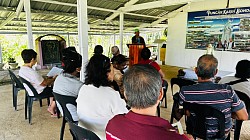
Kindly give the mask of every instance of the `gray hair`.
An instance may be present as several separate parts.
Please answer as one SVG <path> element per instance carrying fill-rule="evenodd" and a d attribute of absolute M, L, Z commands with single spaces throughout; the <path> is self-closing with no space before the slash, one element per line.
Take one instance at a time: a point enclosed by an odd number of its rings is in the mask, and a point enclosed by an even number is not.
<path fill-rule="evenodd" d="M 124 89 L 127 100 L 128 105 L 133 108 L 142 109 L 150 107 L 156 104 L 159 96 L 162 85 L 162 81 L 161 77 L 159 73 L 155 68 L 150 65 L 141 65 L 137 64 L 137 65 L 132 66 L 124 75 L 123 79 Z"/>
<path fill-rule="evenodd" d="M 207 54 L 203 55 L 198 59 L 197 66 L 197 76 L 204 80 L 207 79 L 209 79 L 215 76 L 218 64 L 218 60 L 212 55 Z"/>

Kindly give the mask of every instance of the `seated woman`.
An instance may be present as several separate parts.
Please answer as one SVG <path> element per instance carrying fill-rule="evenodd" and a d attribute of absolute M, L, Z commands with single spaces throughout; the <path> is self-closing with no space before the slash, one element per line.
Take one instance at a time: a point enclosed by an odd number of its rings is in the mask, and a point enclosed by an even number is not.
<path fill-rule="evenodd" d="M 114 74 L 113 67 L 110 63 L 110 59 L 103 55 L 93 55 L 89 61 L 86 67 L 85 76 L 85 80 L 84 84 L 80 89 L 78 97 L 76 101 L 77 103 L 77 112 L 79 119 L 79 125 L 92 131 L 95 133 L 103 140 L 105 139 L 105 129 L 108 122 L 111 118 L 118 114 L 122 114 L 128 112 L 125 101 L 121 99 L 119 93 L 113 89 L 109 86 L 111 81 L 113 81 Z"/>
<path fill-rule="evenodd" d="M 80 72 L 82 64 L 82 56 L 78 53 L 67 48 L 63 50 L 63 59 L 64 65 L 63 69 L 64 69 L 63 73 L 58 76 L 54 83 L 53 92 L 55 92 L 62 95 L 69 96 L 77 97 L 81 86 L 84 85 L 82 84 L 84 83 L 77 79 L 78 73 Z M 72 105 L 72 107 L 69 107 L 69 111 L 71 112 L 72 117 L 74 121 L 78 121 L 79 120 L 77 114 L 76 107 Z M 61 110 L 61 107 L 58 108 Z M 60 106 L 59 104 L 56 105 Z"/>
<path fill-rule="evenodd" d="M 51 94 L 51 96 L 53 96 L 52 91 L 52 87 L 48 87 L 52 85 L 57 76 L 56 76 L 52 78 L 45 79 L 33 69 L 31 67 L 37 63 L 37 53 L 32 49 L 24 49 L 21 54 L 22 57 L 24 62 L 24 63 L 23 67 L 22 65 L 19 71 L 19 76 L 25 79 L 31 83 L 36 90 L 37 90 L 38 94 Z M 51 113 L 52 117 L 56 117 L 57 116 L 56 112 L 56 108 L 55 101 L 53 101 L 53 97 L 51 97 L 50 100 L 50 104 L 48 108 L 48 111 Z M 30 92 L 29 94 L 31 94 Z"/>
<path fill-rule="evenodd" d="M 125 68 L 126 64 L 126 60 L 127 61 L 124 55 L 120 54 L 116 56 L 115 56 L 111 59 L 114 69 L 114 81 L 118 84 L 120 92 L 122 98 L 124 98 L 124 94 L 123 81 L 122 83 L 123 77 L 123 73 L 122 73 Z"/>

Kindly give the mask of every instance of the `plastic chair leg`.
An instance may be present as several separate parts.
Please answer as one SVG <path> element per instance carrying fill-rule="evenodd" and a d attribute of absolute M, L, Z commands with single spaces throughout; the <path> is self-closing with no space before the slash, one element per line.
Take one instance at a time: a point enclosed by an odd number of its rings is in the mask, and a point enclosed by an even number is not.
<path fill-rule="evenodd" d="M 173 121 L 173 120 L 175 116 L 175 109 L 178 108 L 178 104 L 176 100 L 174 100 L 172 109 L 170 122 L 172 125 Z"/>
<path fill-rule="evenodd" d="M 48 97 L 47 100 L 47 104 L 49 107 L 50 103 L 50 97 Z"/>
<path fill-rule="evenodd" d="M 65 127 L 66 121 L 65 117 L 63 117 L 63 119 L 61 129 L 60 136 L 60 140 L 63 140 Z"/>
<path fill-rule="evenodd" d="M 235 127 L 234 136 L 234 140 L 239 140 L 240 134 L 242 123 L 244 121 L 238 120 L 236 120 Z"/>
<path fill-rule="evenodd" d="M 28 107 L 29 118 L 29 122 L 30 126 L 32 124 L 31 120 L 32 122 L 32 110 L 33 102 L 33 98 L 29 98 Z"/>
<path fill-rule="evenodd" d="M 165 108 L 167 108 L 167 96 L 166 94 L 165 101 Z"/>
<path fill-rule="evenodd" d="M 25 94 L 25 121 L 27 118 L 27 113 L 28 99 L 29 98 L 26 92 Z"/>
<path fill-rule="evenodd" d="M 173 122 L 174 115 L 173 117 L 174 110 L 174 106 L 173 105 L 172 109 L 170 121 L 171 125 Z"/>
<path fill-rule="evenodd" d="M 40 107 L 42 107 L 42 99 L 39 99 Z"/>
<path fill-rule="evenodd" d="M 14 92 L 15 94 L 15 88 L 13 84 L 12 85 L 13 97 L 13 107 L 15 107 L 14 94 L 15 96 Z"/>
<path fill-rule="evenodd" d="M 14 87 L 13 90 L 13 95 L 14 93 L 13 98 L 13 104 L 16 111 L 17 109 L 17 99 L 18 89 Z"/>
<path fill-rule="evenodd" d="M 159 118 L 160 116 L 160 103 L 157 107 L 157 114 Z"/>

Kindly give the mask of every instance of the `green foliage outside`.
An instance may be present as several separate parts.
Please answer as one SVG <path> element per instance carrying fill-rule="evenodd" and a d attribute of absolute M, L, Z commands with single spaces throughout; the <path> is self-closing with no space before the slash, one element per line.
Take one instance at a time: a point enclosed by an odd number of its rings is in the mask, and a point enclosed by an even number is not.
<path fill-rule="evenodd" d="M 25 35 L 0 35 L 0 41 L 2 49 L 2 59 L 3 63 L 7 63 L 10 59 L 11 58 L 16 59 L 14 60 L 18 63 L 22 63 L 21 54 L 21 52 L 22 50 L 27 48 L 27 36 Z"/>
<path fill-rule="evenodd" d="M 0 35 L 0 44 L 2 48 L 2 55 L 3 63 L 7 63 L 9 59 L 10 58 L 14 58 L 19 65 L 22 65 L 23 63 L 21 56 L 21 51 L 24 49 L 28 48 L 27 35 Z M 116 35 L 89 35 L 88 50 L 88 54 L 89 58 L 93 55 L 94 47 L 97 45 L 102 45 L 104 49 L 104 55 L 110 57 L 112 56 L 111 51 L 111 47 L 115 45 L 118 46 L 120 45 L 120 41 L 119 34 L 114 34 Z M 166 36 L 164 36 L 164 31 L 160 31 L 158 32 L 154 32 L 143 34 L 146 44 L 151 44 L 153 43 L 155 39 L 166 39 Z M 131 39 L 134 34 L 124 34 L 123 39 L 123 54 L 128 56 L 128 49 L 126 44 L 131 43 Z M 78 40 L 78 36 L 76 35 L 70 35 L 70 46 L 74 46 L 79 53 Z M 68 47 L 68 36 L 66 35 L 59 35 L 62 37 L 66 40 L 66 44 Z M 42 35 L 34 35 L 34 42 L 37 37 L 41 36 Z M 153 51 L 156 51 L 157 47 L 156 49 L 155 47 Z"/>

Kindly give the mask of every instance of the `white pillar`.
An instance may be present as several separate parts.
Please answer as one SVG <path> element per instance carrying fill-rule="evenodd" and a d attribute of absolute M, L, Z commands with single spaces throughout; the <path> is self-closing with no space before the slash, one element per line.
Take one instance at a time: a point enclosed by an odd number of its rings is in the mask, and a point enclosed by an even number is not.
<path fill-rule="evenodd" d="M 119 31 L 120 35 L 120 52 L 122 55 L 123 51 L 123 32 L 124 18 L 124 13 L 121 12 L 120 15 L 120 33 Z"/>
<path fill-rule="evenodd" d="M 83 59 L 82 62 L 82 68 L 80 74 L 80 80 L 83 81 L 84 81 L 85 77 L 84 78 L 85 65 L 87 64 L 88 60 L 88 29 L 89 25 L 88 27 L 87 9 L 87 0 L 77 0 L 77 8 L 78 26 L 78 45 L 80 50 L 80 54 L 81 54 Z"/>
<path fill-rule="evenodd" d="M 26 15 L 27 32 L 28 40 L 28 48 L 30 49 L 34 49 L 33 40 L 32 28 L 31 17 L 31 13 L 30 0 L 24 0 L 24 8 Z"/>

